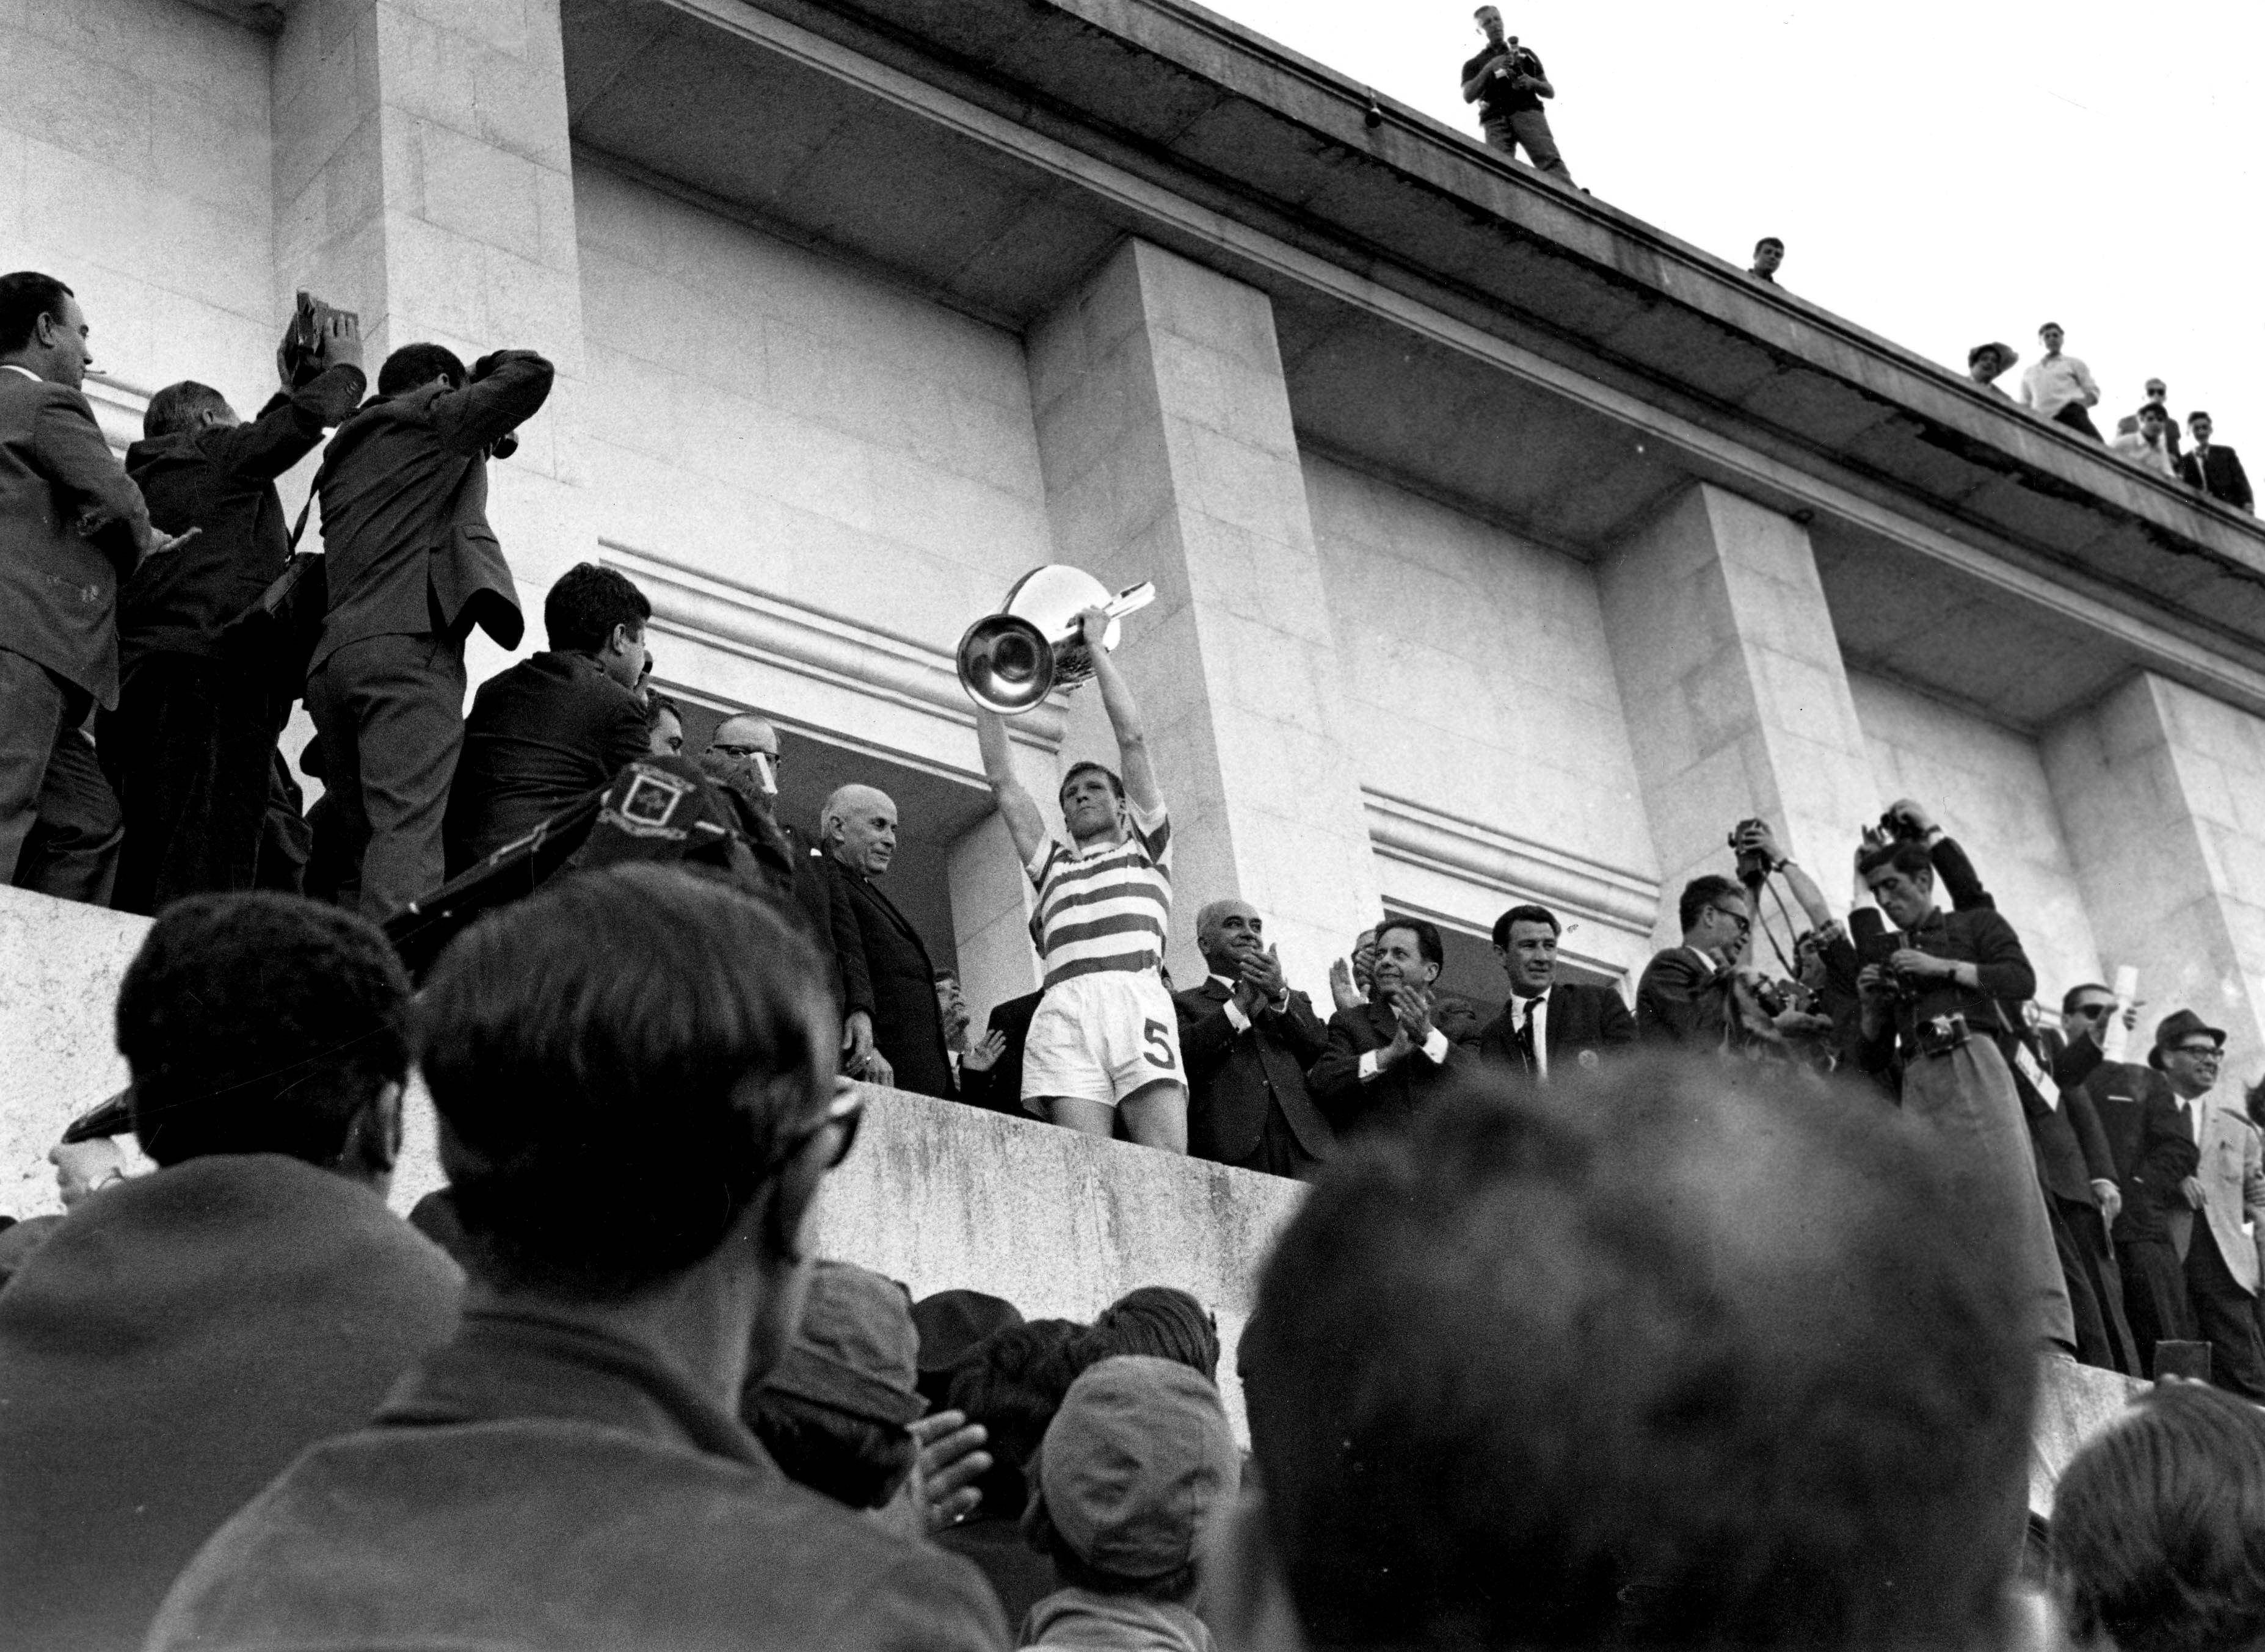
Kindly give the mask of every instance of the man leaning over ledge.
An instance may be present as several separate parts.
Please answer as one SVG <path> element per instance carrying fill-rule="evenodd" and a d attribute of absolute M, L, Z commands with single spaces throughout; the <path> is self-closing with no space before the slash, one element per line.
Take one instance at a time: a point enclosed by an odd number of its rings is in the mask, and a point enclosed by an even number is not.
<path fill-rule="evenodd" d="M 116 706 L 120 684 L 115 603 L 120 582 L 146 557 L 182 542 L 152 528 L 142 495 L 109 449 L 79 389 L 91 360 L 89 324 L 71 289 L 48 275 L 20 271 L 0 277 L 0 877 L 47 894 L 101 905 L 110 900 L 121 833 L 117 804 L 83 729 L 91 710 Z"/>

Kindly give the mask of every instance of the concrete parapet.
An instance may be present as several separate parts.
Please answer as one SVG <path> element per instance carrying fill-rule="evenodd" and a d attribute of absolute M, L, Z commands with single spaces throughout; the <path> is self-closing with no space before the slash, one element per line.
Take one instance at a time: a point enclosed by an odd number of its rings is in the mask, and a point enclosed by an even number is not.
<path fill-rule="evenodd" d="M 856 1150 L 829 1180 L 820 1204 L 820 1251 L 900 1278 L 917 1295 L 958 1285 L 1012 1299 L 1028 1315 L 1086 1318 L 1134 1285 L 1164 1284 L 1188 1289 L 1216 1311 L 1223 1350 L 1220 1378 L 1239 1435 L 1245 1431 L 1234 1360 L 1265 1253 L 1303 1194 L 1298 1184 L 900 1092 L 869 1088 L 869 1109 Z M 0 1208 L 20 1217 L 58 1210 L 44 1154 L 69 1118 L 127 1081 L 110 1036 L 116 985 L 149 921 L 0 887 Z M 2114 1416 L 2141 1384 L 2054 1358 L 2043 1364 L 2031 1472 L 2031 1506 L 2048 1511 L 2052 1482 L 2080 1444 Z M 401 1212 L 440 1183 L 429 1104 L 412 1095 L 407 1142 L 391 1200 Z"/>

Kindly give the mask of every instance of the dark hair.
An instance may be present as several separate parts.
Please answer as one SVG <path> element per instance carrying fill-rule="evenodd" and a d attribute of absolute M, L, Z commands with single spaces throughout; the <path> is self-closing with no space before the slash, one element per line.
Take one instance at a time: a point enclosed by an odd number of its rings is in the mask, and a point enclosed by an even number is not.
<path fill-rule="evenodd" d="M 2202 410 L 2194 410 L 2187 417 L 2187 421 L 2190 426 L 2196 419 L 2210 419 L 2214 423 L 2210 414 Z"/>
<path fill-rule="evenodd" d="M 133 1125 L 143 1150 L 162 1166 L 218 1153 L 280 1153 L 325 1167 L 338 1164 L 383 1087 L 405 1081 L 410 1061 L 411 984 L 385 936 L 368 921 L 334 907 L 278 892 L 250 891 L 190 896 L 167 906 L 147 933 L 120 985 L 115 1008 L 115 1041 L 131 1072 Z M 391 1143 L 368 1142 L 382 1168 L 390 1159 Z"/>
<path fill-rule="evenodd" d="M 1756 243 L 1754 250 L 1757 253 L 1765 247 L 1775 247 L 1782 252 L 1785 249 L 1785 244 L 1781 238 L 1773 237 L 1764 237 Z"/>
<path fill-rule="evenodd" d="M 1698 922 L 1701 913 L 1727 894 L 1736 894 L 1744 901 L 1745 895 L 1744 888 L 1733 879 L 1718 874 L 1707 874 L 1692 880 L 1685 885 L 1679 899 L 1678 913 L 1679 927 L 1686 933 Z"/>
<path fill-rule="evenodd" d="M 153 395 L 145 411 L 143 425 L 144 439 L 152 439 L 193 430 L 203 413 L 230 411 L 229 404 L 220 391 L 195 381 L 183 381 L 163 388 Z"/>
<path fill-rule="evenodd" d="M 1179 1604 L 1191 1602 L 1201 1579 L 1200 1561 L 1194 1561 L 1161 1577 L 1134 1579 L 1098 1569 L 1078 1555 L 1054 1524 L 1044 1503 L 1040 1502 L 1025 1531 L 1029 1546 L 1052 1560 L 1060 1585 L 1103 1595 Z"/>
<path fill-rule="evenodd" d="M 1499 916 L 1493 926 L 1492 942 L 1496 948 L 1508 950 L 1512 927 L 1521 922 L 1547 924 L 1554 935 L 1562 935 L 1562 928 L 1559 920 L 1547 908 L 1534 904 L 1525 904 L 1511 907 Z"/>
<path fill-rule="evenodd" d="M 917 1449 L 907 1428 L 853 1415 L 812 1401 L 763 1387 L 757 1378 L 741 1398 L 741 1416 L 788 1478 L 853 1510 L 879 1508 L 894 1496 L 912 1470 Z"/>
<path fill-rule="evenodd" d="M 651 696 L 648 709 L 650 724 L 656 725 L 660 716 L 664 714 L 676 717 L 681 727 L 684 721 L 681 705 L 666 695 L 655 694 Z"/>
<path fill-rule="evenodd" d="M 2113 997 L 2113 989 L 2102 983 L 2087 982 L 2071 987 L 2064 993 L 2060 1005 L 2061 1013 L 2065 1015 L 2075 1008 L 2080 998 L 2087 993 L 2107 993 Z"/>
<path fill-rule="evenodd" d="M 2040 337 L 2045 331 L 2066 331 L 2057 322 L 2049 320 L 2040 325 L 2037 331 Z"/>
<path fill-rule="evenodd" d="M 1090 772 L 1099 773 L 1105 777 L 1116 798 L 1122 802 L 1125 796 L 1123 782 L 1118 774 L 1099 762 L 1088 760 L 1074 763 L 1064 775 L 1058 790 L 1058 799 L 1081 774 Z"/>
<path fill-rule="evenodd" d="M 1540 1092 L 1497 1080 L 1434 1105 L 1408 1131 L 1365 1139 L 1325 1170 L 1267 1262 L 1241 1359 L 1269 1548 L 1315 1646 L 1952 1646 L 1990 1641 L 2025 1501 L 2036 1329 L 2001 1258 L 2013 1209 L 1960 1204 L 1946 1193 L 1942 1147 L 1895 1109 L 1801 1106 L 1795 1081 L 1770 1068 L 1653 1058 Z"/>
<path fill-rule="evenodd" d="M 392 397 L 422 387 L 437 378 L 446 377 L 452 389 L 462 389 L 468 376 L 461 359 L 444 346 L 431 343 L 411 343 L 391 352 L 379 371 L 376 388 L 379 396 Z"/>
<path fill-rule="evenodd" d="M 1377 924 L 1376 934 L 1380 945 L 1386 932 L 1392 929 L 1404 929 L 1415 936 L 1420 957 L 1436 965 L 1444 967 L 1445 960 L 1443 938 L 1437 926 L 1426 920 L 1388 913 Z"/>
<path fill-rule="evenodd" d="M 632 635 L 641 634 L 652 613 L 651 602 L 634 583 L 617 571 L 590 563 L 580 563 L 568 569 L 551 586 L 545 599 L 543 614 L 548 643 L 552 651 L 596 655 L 604 651 L 616 626 L 627 627 Z"/>
<path fill-rule="evenodd" d="M 13 353 L 27 346 L 33 338 L 38 321 L 45 316 L 61 319 L 62 301 L 76 296 L 72 289 L 55 279 L 40 273 L 25 271 L 0 275 L 0 353 Z"/>
<path fill-rule="evenodd" d="M 2252 1122 L 2265 1130 L 2265 1076 L 2261 1076 L 2259 1080 L 2246 1088 L 2243 1094 L 2246 1113 Z"/>
<path fill-rule="evenodd" d="M 2151 417 L 2167 420 L 2172 417 L 2163 404 L 2151 400 L 2143 403 L 2137 411 L 2135 416 L 2142 419 Z"/>
<path fill-rule="evenodd" d="M 1040 1319 L 1003 1328 L 980 1342 L 952 1372 L 946 1404 L 987 1429 L 995 1466 L 981 1481 L 984 1507 L 1003 1516 L 1020 1513 L 1027 1494 L 1026 1473 L 1070 1386 L 1088 1367 L 1118 1350 L 1089 1327 L 1068 1321 Z"/>
<path fill-rule="evenodd" d="M 2056 1486 L 2050 1532 L 2051 1576 L 2065 1608 L 2071 1644 L 2086 1645 L 2110 1635 L 2120 1652 L 2189 1652 L 2255 1646 L 2265 1617 L 2265 1414 L 2237 1397 L 2200 1384 L 2177 1382 L 2141 1392 L 2126 1412 L 2079 1450 Z"/>
<path fill-rule="evenodd" d="M 1121 1297 L 1096 1317 L 1093 1329 L 1110 1342 L 1111 1354 L 1152 1356 L 1184 1365 L 1215 1382 L 1220 1350 L 1214 1318 L 1192 1294 L 1173 1286 L 1140 1286 Z"/>
<path fill-rule="evenodd" d="M 1885 867 L 1891 867 L 1910 877 L 1925 873 L 1932 879 L 1934 870 L 1931 852 L 1924 843 L 1906 839 L 1899 839 L 1864 852 L 1858 860 L 1858 875 L 1864 876 Z"/>
<path fill-rule="evenodd" d="M 439 1117 L 441 1153 L 475 1273 L 496 1284 L 594 1300 L 627 1296 L 696 1265 L 715 1252 L 775 1178 L 783 1139 L 823 1108 L 834 1036 L 813 952 L 765 905 L 719 883 L 646 863 L 572 875 L 470 926 L 442 952 L 425 982 L 422 1069 Z M 791 1238 L 776 1228 L 763 1236 L 772 1252 L 789 1254 Z"/>

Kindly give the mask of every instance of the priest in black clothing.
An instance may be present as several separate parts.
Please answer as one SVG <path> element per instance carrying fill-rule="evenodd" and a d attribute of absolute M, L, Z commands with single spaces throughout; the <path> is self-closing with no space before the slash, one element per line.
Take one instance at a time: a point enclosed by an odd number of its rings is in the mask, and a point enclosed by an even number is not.
<path fill-rule="evenodd" d="M 118 621 L 121 676 L 118 706 L 98 717 L 98 756 L 120 804 L 126 830 L 112 905 L 147 915 L 180 896 L 255 887 L 273 753 L 304 663 L 251 657 L 225 628 L 252 607 L 290 561 L 290 535 L 275 484 L 358 406 L 367 384 L 353 317 L 331 311 L 310 360 L 287 364 L 281 386 L 252 422 L 244 422 L 218 389 L 187 380 L 157 391 L 144 416 L 144 437 L 127 450 L 127 470 L 142 491 L 154 525 L 172 535 L 200 530 L 171 555 L 145 558 L 119 594 Z"/>

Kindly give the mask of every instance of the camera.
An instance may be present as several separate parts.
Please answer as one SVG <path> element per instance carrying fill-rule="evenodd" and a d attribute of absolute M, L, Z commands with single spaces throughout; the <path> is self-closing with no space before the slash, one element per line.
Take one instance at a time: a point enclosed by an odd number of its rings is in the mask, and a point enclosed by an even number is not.
<path fill-rule="evenodd" d="M 1891 808 L 1882 814 L 1877 829 L 1877 841 L 1882 844 L 1902 841 L 1924 842 L 1926 833 L 1910 815 Z M 1868 828 L 1866 837 L 1873 837 L 1873 831 Z"/>
<path fill-rule="evenodd" d="M 1742 846 L 1742 841 L 1750 832 L 1766 831 L 1766 822 L 1758 818 L 1750 818 L 1738 822 L 1728 834 L 1727 844 L 1737 856 L 1736 872 L 1739 882 L 1751 885 L 1763 882 L 1774 869 L 1764 851 Z"/>

